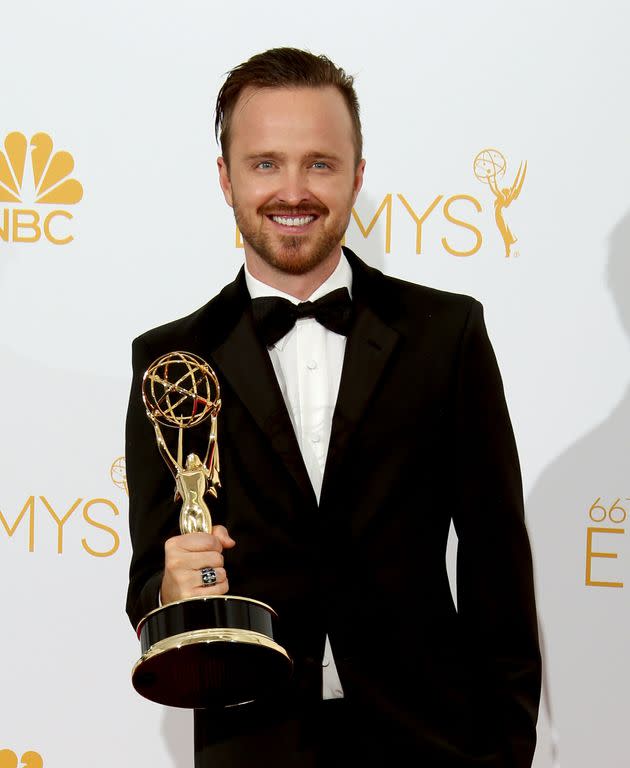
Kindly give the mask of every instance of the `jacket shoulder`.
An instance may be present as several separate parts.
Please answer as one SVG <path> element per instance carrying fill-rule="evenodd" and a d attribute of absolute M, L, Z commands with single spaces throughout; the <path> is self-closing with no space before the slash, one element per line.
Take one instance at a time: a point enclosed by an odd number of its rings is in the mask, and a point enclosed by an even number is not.
<path fill-rule="evenodd" d="M 442 307 L 452 310 L 461 309 L 468 312 L 472 304 L 476 303 L 477 299 L 469 295 L 455 292 L 448 291 L 386 275 L 381 273 L 384 283 L 384 290 L 390 294 L 390 298 L 408 302 L 414 307 L 424 306 L 438 309 Z"/>
<path fill-rule="evenodd" d="M 377 312 L 382 320 L 406 335 L 421 327 L 430 326 L 436 328 L 449 328 L 456 333 L 462 330 L 467 323 L 472 314 L 483 313 L 483 309 L 479 301 L 470 295 L 443 290 L 387 275 L 374 268 L 366 267 L 369 274 L 368 302 Z"/>

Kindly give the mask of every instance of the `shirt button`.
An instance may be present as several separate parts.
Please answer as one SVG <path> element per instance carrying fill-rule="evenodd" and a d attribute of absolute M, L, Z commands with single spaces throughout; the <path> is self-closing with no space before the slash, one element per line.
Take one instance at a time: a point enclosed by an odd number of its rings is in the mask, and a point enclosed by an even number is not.
<path fill-rule="evenodd" d="M 321 438 L 319 434 L 313 434 L 311 437 L 311 441 L 314 443 L 318 443 L 319 442 Z"/>
<path fill-rule="evenodd" d="M 312 359 L 307 362 L 307 367 L 309 370 L 313 370 L 317 368 L 317 361 L 313 359 Z"/>

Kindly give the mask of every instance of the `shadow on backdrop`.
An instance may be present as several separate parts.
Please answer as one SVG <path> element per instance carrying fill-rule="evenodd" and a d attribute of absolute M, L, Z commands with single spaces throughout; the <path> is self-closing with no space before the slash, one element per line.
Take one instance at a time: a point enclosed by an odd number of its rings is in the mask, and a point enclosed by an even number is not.
<path fill-rule="evenodd" d="M 582 768 L 603 764 L 608 768 L 622 768 L 628 764 L 621 745 L 628 727 L 621 714 L 628 711 L 629 669 L 621 660 L 627 656 L 627 604 L 622 587 L 586 585 L 588 527 L 607 529 L 593 535 L 592 551 L 618 553 L 618 558 L 591 557 L 591 581 L 622 582 L 630 573 L 622 555 L 627 548 L 622 523 L 605 519 L 597 523 L 588 514 L 598 497 L 605 510 L 595 510 L 598 518 L 619 498 L 627 510 L 630 503 L 623 493 L 630 493 L 630 381 L 620 401 L 600 424 L 579 439 L 547 467 L 528 496 L 526 507 L 533 544 L 540 611 L 544 616 L 541 638 L 543 648 L 544 680 L 541 719 L 546 729 L 544 750 L 535 766 L 559 768 L 561 745 L 563 766 Z M 625 333 L 630 337 L 630 211 L 614 228 L 608 242 L 607 283 Z M 584 351 L 607 342 L 593 313 L 592 338 L 582 340 Z M 616 376 L 614 367 L 601 375 Z M 596 306 L 590 305 L 584 311 L 596 313 Z M 619 519 L 623 512 L 617 511 L 612 514 Z"/>
<path fill-rule="evenodd" d="M 171 761 L 172 768 L 190 768 L 194 765 L 193 732 L 193 711 L 188 709 L 181 709 L 164 707 L 164 715 L 162 721 L 161 735 Z"/>

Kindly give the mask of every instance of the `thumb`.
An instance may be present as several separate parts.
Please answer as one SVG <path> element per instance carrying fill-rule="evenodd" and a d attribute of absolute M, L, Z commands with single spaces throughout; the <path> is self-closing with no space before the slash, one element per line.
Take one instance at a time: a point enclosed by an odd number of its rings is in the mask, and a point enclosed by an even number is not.
<path fill-rule="evenodd" d="M 212 529 L 212 534 L 216 536 L 220 541 L 223 547 L 228 549 L 234 547 L 236 543 L 234 539 L 229 535 L 228 531 L 225 526 L 221 525 L 215 525 Z"/>

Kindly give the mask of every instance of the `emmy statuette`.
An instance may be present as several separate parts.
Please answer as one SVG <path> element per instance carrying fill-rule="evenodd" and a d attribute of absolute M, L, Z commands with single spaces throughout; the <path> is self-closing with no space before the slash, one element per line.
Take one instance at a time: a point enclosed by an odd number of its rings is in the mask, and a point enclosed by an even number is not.
<path fill-rule="evenodd" d="M 292 660 L 274 638 L 277 615 L 271 607 L 257 600 L 227 594 L 188 598 L 159 607 L 145 616 L 137 627 L 142 654 L 132 671 L 133 687 L 145 698 L 164 705 L 191 708 L 220 708 L 239 705 L 262 697 L 291 676 Z M 220 486 L 217 432 L 217 416 L 221 406 L 219 382 L 214 371 L 204 360 L 188 352 L 171 352 L 154 361 L 145 372 L 142 384 L 142 395 L 147 415 L 154 427 L 159 452 L 175 478 L 175 499 L 182 501 L 179 519 L 180 533 L 212 532 L 211 513 L 204 497 L 217 498 Z M 185 430 L 199 425 L 210 418 L 210 428 L 206 452 L 203 460 L 195 453 L 188 454 L 184 463 L 183 435 Z M 176 456 L 171 452 L 160 426 L 178 429 Z"/>

